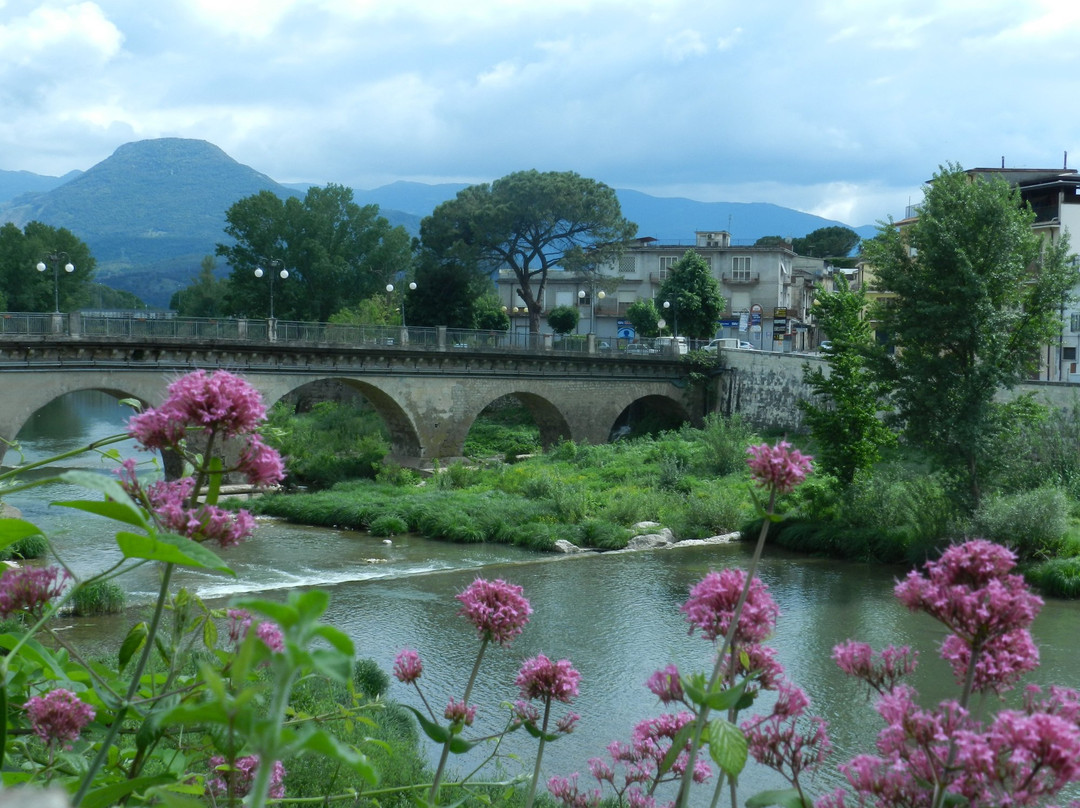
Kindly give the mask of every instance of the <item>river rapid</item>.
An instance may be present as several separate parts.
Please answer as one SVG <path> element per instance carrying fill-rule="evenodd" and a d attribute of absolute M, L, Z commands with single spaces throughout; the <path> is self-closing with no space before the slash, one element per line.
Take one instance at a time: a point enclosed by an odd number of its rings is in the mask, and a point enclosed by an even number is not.
<path fill-rule="evenodd" d="M 176 582 L 218 605 L 237 595 L 285 596 L 290 589 L 319 586 L 332 594 L 327 620 L 351 635 L 361 656 L 373 658 L 388 672 L 399 649 L 416 648 L 426 665 L 421 683 L 433 707 L 460 696 L 479 647 L 473 630 L 457 613 L 456 595 L 476 577 L 499 578 L 521 585 L 535 610 L 530 624 L 509 648 L 489 647 L 472 701 L 480 707 L 477 733 L 497 729 L 506 713 L 498 705 L 517 697 L 512 682 L 523 659 L 541 652 L 554 659 L 569 658 L 582 674 L 580 696 L 571 708 L 583 716 L 576 731 L 546 748 L 543 776 L 581 771 L 587 784 L 586 762 L 614 739 L 627 739 L 635 722 L 663 711 L 643 682 L 657 669 L 674 662 L 685 672 L 710 668 L 712 647 L 689 629 L 679 610 L 691 586 L 711 569 L 746 564 L 749 548 L 740 544 L 710 545 L 626 553 L 552 556 L 501 546 L 448 544 L 406 535 L 387 541 L 362 533 L 310 528 L 262 519 L 252 540 L 223 554 L 237 578 L 183 571 Z M 829 722 L 834 762 L 812 785 L 817 796 L 842 783 L 834 764 L 871 748 L 880 723 L 866 694 L 831 663 L 831 648 L 849 636 L 875 645 L 910 644 L 922 651 L 920 668 L 913 680 L 926 704 L 957 695 L 958 689 L 935 651 L 945 631 L 928 617 L 908 613 L 892 596 L 892 586 L 904 570 L 794 556 L 769 548 L 759 572 L 782 611 L 773 641 L 789 678 L 808 691 L 815 711 Z M 93 572 L 117 556 L 109 522 L 48 504 L 77 495 L 76 491 L 38 489 L 6 500 L 53 538 L 58 551 L 79 574 Z M 124 413 L 109 396 L 80 392 L 44 408 L 19 438 L 28 459 L 36 459 L 121 430 Z M 1080 607 L 1074 602 L 1048 601 L 1033 628 L 1044 662 L 1030 681 L 1080 687 L 1077 644 Z M 126 580 L 133 614 L 89 620 L 65 620 L 65 628 L 82 641 L 104 647 L 120 638 L 156 592 L 157 572 L 148 564 Z M 535 742 L 518 732 L 503 749 L 519 758 L 503 761 L 507 774 L 530 772 Z M 742 778 L 742 797 L 783 783 L 752 764 Z M 389 697 L 421 707 L 414 690 L 393 681 Z M 93 458 L 82 458 L 66 466 L 108 468 Z M 477 760 L 475 753 L 457 764 L 462 772 Z"/>

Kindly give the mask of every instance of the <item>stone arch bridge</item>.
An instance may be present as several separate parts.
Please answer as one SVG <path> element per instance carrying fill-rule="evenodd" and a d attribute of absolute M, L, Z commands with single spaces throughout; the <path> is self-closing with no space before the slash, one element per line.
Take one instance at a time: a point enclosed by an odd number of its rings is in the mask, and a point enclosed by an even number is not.
<path fill-rule="evenodd" d="M 471 425 L 485 406 L 507 395 L 516 398 L 531 411 L 546 447 L 562 439 L 602 444 L 630 412 L 648 410 L 680 422 L 702 423 L 701 392 L 687 383 L 686 368 L 673 357 L 641 359 L 599 354 L 558 355 L 551 352 L 456 350 L 427 346 L 368 346 L 252 344 L 149 338 L 111 338 L 45 335 L 0 338 L 0 460 L 25 423 L 41 407 L 66 393 L 93 389 L 153 406 L 163 401 L 170 380 L 195 369 L 225 369 L 240 374 L 261 391 L 268 405 L 312 382 L 334 379 L 360 392 L 382 417 L 391 436 L 391 458 L 403 465 L 426 466 L 436 460 L 460 457 Z"/>

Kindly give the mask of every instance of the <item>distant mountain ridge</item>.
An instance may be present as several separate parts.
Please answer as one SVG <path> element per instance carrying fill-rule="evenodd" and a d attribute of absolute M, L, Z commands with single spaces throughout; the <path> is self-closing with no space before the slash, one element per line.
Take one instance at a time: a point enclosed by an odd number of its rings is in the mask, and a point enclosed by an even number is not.
<path fill-rule="evenodd" d="M 224 240 L 225 212 L 237 201 L 266 189 L 282 197 L 302 194 L 307 186 L 281 184 L 254 169 L 237 162 L 218 147 L 201 140 L 164 138 L 127 143 L 86 172 L 72 172 L 58 179 L 21 171 L 0 171 L 0 223 L 10 221 L 21 227 L 34 220 L 71 230 L 88 244 L 98 264 L 98 279 L 107 285 L 134 293 L 152 306 L 166 307 L 173 293 L 196 278 L 202 258 L 213 253 L 215 244 Z M 686 199 L 665 199 L 630 190 L 616 190 L 625 216 L 639 225 L 638 234 L 667 242 L 692 243 L 695 230 L 729 230 L 737 243 L 750 243 L 764 235 L 801 236 L 818 228 L 842 223 L 766 203 L 704 203 Z M 418 236 L 420 221 L 440 203 L 453 198 L 466 184 L 428 184 L 400 181 L 373 190 L 353 190 L 357 204 L 377 204 L 390 223 Z M 852 227 L 861 236 L 873 235 L 875 227 Z"/>

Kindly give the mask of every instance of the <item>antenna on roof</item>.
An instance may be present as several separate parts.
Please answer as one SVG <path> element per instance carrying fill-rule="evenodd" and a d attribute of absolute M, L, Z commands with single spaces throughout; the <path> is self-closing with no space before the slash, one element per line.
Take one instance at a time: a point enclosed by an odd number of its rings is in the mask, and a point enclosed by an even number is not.
<path fill-rule="evenodd" d="M 1067 149 L 1064 153 L 1063 170 L 1067 170 L 1067 162 L 1068 154 Z"/>
<path fill-rule="evenodd" d="M 1001 168 L 1004 169 L 1005 167 L 1005 157 L 1006 156 L 1002 155 L 1001 162 Z"/>

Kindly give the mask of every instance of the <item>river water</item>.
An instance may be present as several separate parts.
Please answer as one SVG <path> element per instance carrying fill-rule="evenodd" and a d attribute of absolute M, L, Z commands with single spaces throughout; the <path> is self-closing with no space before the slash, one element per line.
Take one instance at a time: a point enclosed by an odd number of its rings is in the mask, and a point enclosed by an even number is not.
<path fill-rule="evenodd" d="M 224 554 L 238 577 L 182 572 L 177 583 L 212 601 L 252 592 L 282 598 L 289 589 L 319 585 L 333 595 L 327 619 L 353 636 L 360 656 L 373 658 L 388 672 L 399 648 L 416 648 L 426 664 L 422 684 L 433 707 L 461 693 L 478 648 L 472 628 L 457 614 L 455 595 L 479 575 L 521 584 L 535 611 L 531 623 L 509 648 L 489 648 L 473 700 L 480 708 L 477 731 L 495 730 L 503 714 L 497 705 L 516 698 L 513 680 L 522 660 L 537 653 L 570 660 L 582 673 L 581 694 L 572 708 L 583 716 L 577 730 L 545 750 L 545 776 L 586 770 L 586 762 L 615 738 L 626 739 L 635 722 L 663 711 L 643 684 L 653 671 L 673 662 L 686 672 L 711 666 L 711 645 L 689 633 L 679 609 L 692 585 L 711 569 L 746 563 L 748 548 L 738 544 L 556 558 L 502 546 L 447 544 L 412 536 L 396 537 L 389 543 L 363 533 L 300 527 L 266 520 L 249 542 Z M 871 749 L 880 722 L 862 691 L 830 662 L 831 647 L 850 636 L 883 647 L 885 643 L 910 644 L 923 652 L 914 682 L 928 703 L 955 696 L 957 689 L 934 651 L 944 631 L 926 616 L 908 614 L 891 595 L 892 584 L 905 570 L 806 558 L 768 549 L 759 573 L 783 612 L 773 642 L 789 677 L 809 693 L 817 713 L 829 721 L 836 762 Z M 47 504 L 77 492 L 41 489 L 6 500 L 53 537 L 58 550 L 78 573 L 94 571 L 116 557 L 109 523 Z M 121 430 L 124 413 L 108 396 L 80 392 L 44 409 L 19 437 L 30 460 Z M 1031 681 L 1080 687 L 1077 644 L 1080 604 L 1049 600 L 1033 627 L 1044 662 Z M 70 621 L 72 632 L 91 642 L 113 641 L 128 630 L 131 616 Z M 148 566 L 136 571 L 126 585 L 134 602 L 148 602 L 156 589 L 156 571 Z M 522 758 L 505 762 L 509 773 L 527 770 L 534 742 L 519 732 L 504 749 Z M 754 767 L 743 775 L 743 795 L 782 785 L 775 776 Z M 414 691 L 393 681 L 390 697 L 421 707 Z M 831 766 L 813 785 L 817 795 L 841 783 Z M 103 466 L 97 460 L 82 458 L 68 466 Z"/>

